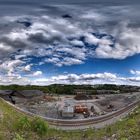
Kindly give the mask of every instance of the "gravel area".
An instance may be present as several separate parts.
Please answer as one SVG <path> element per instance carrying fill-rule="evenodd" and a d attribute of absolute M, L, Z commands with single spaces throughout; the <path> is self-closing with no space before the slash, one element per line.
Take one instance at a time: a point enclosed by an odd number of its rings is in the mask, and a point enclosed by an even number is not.
<path fill-rule="evenodd" d="M 41 97 L 37 97 L 30 99 L 28 99 L 14 98 L 16 101 L 16 106 L 17 106 L 32 113 L 45 117 L 57 119 L 84 119 L 84 118 L 83 114 L 74 114 L 76 115 L 72 118 L 63 118 L 60 114 L 58 105 L 64 104 L 66 102 L 72 106 L 76 105 L 77 104 L 83 104 L 87 106 L 89 110 L 90 113 L 92 113 L 92 117 L 96 116 L 100 116 L 100 115 L 109 113 L 113 111 L 116 111 L 132 103 L 138 98 L 140 97 L 140 95 L 139 93 L 135 93 L 133 94 L 128 94 L 120 95 L 122 94 L 114 95 L 101 95 L 100 94 L 99 99 L 88 100 L 84 100 L 78 101 L 74 100 L 72 96 L 63 96 L 61 97 L 60 95 L 60 99 L 55 101 L 49 101 L 43 100 L 45 99 Z M 95 111 L 93 114 L 90 110 L 93 105 L 94 107 Z M 89 117 L 91 117 L 90 115 Z"/>

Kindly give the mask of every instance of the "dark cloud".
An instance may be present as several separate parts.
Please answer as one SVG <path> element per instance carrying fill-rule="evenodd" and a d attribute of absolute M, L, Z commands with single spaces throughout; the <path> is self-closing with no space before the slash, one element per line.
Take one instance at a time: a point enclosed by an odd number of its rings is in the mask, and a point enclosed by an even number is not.
<path fill-rule="evenodd" d="M 115 0 L 93 0 L 95 1 L 91 0 L 75 0 L 77 1 L 73 0 L 69 1 L 70 0 L 58 0 L 60 1 L 56 0 L 39 0 L 41 1 L 36 0 L 32 1 L 33 0 L 28 0 L 20 1 L 20 2 L 17 0 L 0 0 L 1 3 L 12 3 L 16 4 L 17 3 L 21 4 L 26 3 L 32 3 L 30 4 L 37 3 L 45 3 L 60 4 L 67 4 L 71 3 L 76 4 L 92 4 L 90 3 L 97 4 L 105 4 L 103 5 L 108 4 L 112 5 L 115 4 L 121 5 L 124 4 L 136 4 L 134 3 L 138 4 L 139 2 L 139 0 L 133 0 L 133 3 L 132 1 L 124 0 L 123 1 L 121 0 L 113 1 Z"/>
<path fill-rule="evenodd" d="M 52 36 L 49 37 L 48 35 L 48 38 L 41 32 L 39 33 L 33 34 L 29 34 L 28 39 L 30 41 L 34 43 L 47 44 L 45 45 L 50 44 L 52 44 L 56 41 L 62 41 L 62 40 L 61 36 L 56 36 L 58 35 L 54 36 L 56 35 Z"/>
<path fill-rule="evenodd" d="M 62 17 L 68 19 L 66 18 L 70 19 L 73 17 L 69 14 L 65 14 L 63 15 L 62 16 Z"/>
<path fill-rule="evenodd" d="M 24 49 L 27 45 L 25 42 L 19 39 L 14 40 L 14 41 L 9 38 L 5 37 L 4 37 L 0 39 L 0 42 L 2 42 L 6 45 L 12 46 L 14 50 L 15 49 Z"/>
<path fill-rule="evenodd" d="M 26 27 L 29 27 L 33 24 L 31 22 L 27 21 L 17 21 L 17 23 L 22 24 Z"/>

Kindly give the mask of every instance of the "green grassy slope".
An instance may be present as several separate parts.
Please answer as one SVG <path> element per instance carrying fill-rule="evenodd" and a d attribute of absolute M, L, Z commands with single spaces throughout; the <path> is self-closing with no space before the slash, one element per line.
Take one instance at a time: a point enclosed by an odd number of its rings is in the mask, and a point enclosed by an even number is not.
<path fill-rule="evenodd" d="M 23 114 L 18 112 L 6 103 L 0 99 L 0 140 L 54 140 L 52 139 L 59 140 L 106 140 L 107 138 L 111 138 L 111 140 L 115 139 L 120 140 L 140 140 L 140 106 L 132 113 L 127 117 L 113 125 L 107 127 L 103 129 L 95 130 L 91 129 L 84 131 L 70 131 L 68 132 L 64 131 L 60 131 L 49 128 L 48 124 L 44 121 L 38 118 L 33 118 L 26 116 Z"/>

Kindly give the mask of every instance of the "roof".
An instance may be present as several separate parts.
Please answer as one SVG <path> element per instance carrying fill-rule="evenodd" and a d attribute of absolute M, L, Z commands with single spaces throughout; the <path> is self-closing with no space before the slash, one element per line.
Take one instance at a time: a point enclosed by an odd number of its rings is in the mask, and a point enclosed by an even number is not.
<path fill-rule="evenodd" d="M 4 95 L 2 96 L 7 95 L 13 94 L 11 93 L 14 91 L 11 90 L 0 90 L 0 95 Z"/>
<path fill-rule="evenodd" d="M 65 106 L 62 111 L 64 112 L 62 113 L 74 113 L 74 108 L 70 106 Z"/>
<path fill-rule="evenodd" d="M 42 91 L 38 90 L 20 90 L 22 91 L 18 91 L 18 95 L 19 94 L 26 97 L 39 96 L 45 95 L 44 94 Z"/>
<path fill-rule="evenodd" d="M 79 104 L 74 106 L 76 107 L 74 108 L 87 108 L 87 105 Z"/>
<path fill-rule="evenodd" d="M 43 96 L 44 94 L 42 91 L 38 90 L 23 90 L 19 91 L 9 90 L 0 90 L 0 96 L 4 96 L 8 95 L 15 96 L 19 97 L 28 98 L 36 96 Z"/>

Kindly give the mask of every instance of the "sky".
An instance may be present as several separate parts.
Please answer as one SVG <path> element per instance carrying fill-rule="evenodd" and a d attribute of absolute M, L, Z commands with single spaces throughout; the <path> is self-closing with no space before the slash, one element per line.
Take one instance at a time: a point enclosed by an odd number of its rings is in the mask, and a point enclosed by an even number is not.
<path fill-rule="evenodd" d="M 38 85 L 61 84 L 92 84 L 90 85 L 99 84 L 116 84 L 135 85 L 140 86 L 140 62 L 139 64 L 140 56 L 140 16 L 139 11 L 140 5 L 140 1 L 136 0 L 131 1 L 129 0 L 119 0 L 115 1 L 111 0 L 64 0 L 39 0 L 41 1 L 35 0 L 0 0 L 0 80 L 0 84 L 3 85 L 15 84 L 24 85 Z"/>

